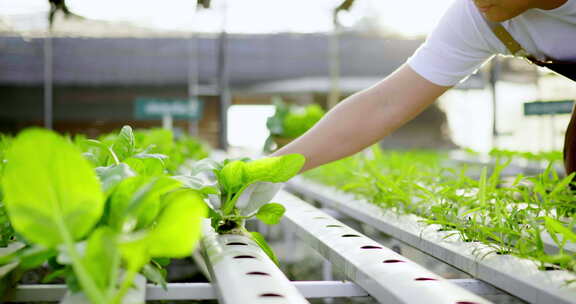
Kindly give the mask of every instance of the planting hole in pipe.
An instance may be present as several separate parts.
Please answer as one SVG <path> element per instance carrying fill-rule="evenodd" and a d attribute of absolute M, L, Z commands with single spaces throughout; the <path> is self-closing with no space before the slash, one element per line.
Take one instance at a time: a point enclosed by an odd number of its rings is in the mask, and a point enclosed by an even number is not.
<path fill-rule="evenodd" d="M 401 263 L 405 262 L 405 261 L 393 259 L 391 259 L 383 261 L 383 263 Z"/>
<path fill-rule="evenodd" d="M 437 279 L 432 278 L 420 277 L 413 280 L 418 281 L 437 281 Z"/>
<path fill-rule="evenodd" d="M 361 237 L 359 235 L 351 234 L 346 234 L 342 235 L 342 237 Z"/>
<path fill-rule="evenodd" d="M 326 217 L 320 216 L 315 216 L 317 217 L 313 217 L 313 219 L 328 219 Z"/>
<path fill-rule="evenodd" d="M 255 259 L 255 257 L 250 255 L 237 255 L 239 256 L 235 256 L 234 259 Z"/>
<path fill-rule="evenodd" d="M 379 246 L 367 245 L 366 246 L 362 246 L 361 249 L 381 249 L 383 248 Z"/>
<path fill-rule="evenodd" d="M 246 273 L 248 275 L 266 276 L 270 276 L 270 274 L 263 272 L 258 271 L 255 271 Z"/>
<path fill-rule="evenodd" d="M 265 294 L 261 294 L 260 297 L 284 297 L 284 296 L 279 294 L 273 293 L 263 293 Z"/>
<path fill-rule="evenodd" d="M 333 228 L 342 227 L 344 226 L 333 224 L 329 225 L 326 225 L 327 228 Z"/>
<path fill-rule="evenodd" d="M 241 242 L 229 242 L 231 243 L 227 243 L 226 245 L 231 246 L 247 246 L 248 244 Z"/>

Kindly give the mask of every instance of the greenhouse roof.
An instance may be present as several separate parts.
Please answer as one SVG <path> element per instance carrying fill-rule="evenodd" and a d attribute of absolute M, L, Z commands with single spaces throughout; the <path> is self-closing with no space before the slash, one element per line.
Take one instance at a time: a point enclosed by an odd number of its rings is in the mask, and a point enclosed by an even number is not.
<path fill-rule="evenodd" d="M 54 23 L 51 34 L 54 37 L 72 37 L 95 38 L 134 37 L 187 37 L 191 35 L 189 32 L 182 31 L 168 30 L 140 26 L 130 22 L 110 21 L 95 20 L 76 16 L 65 17 L 61 14 L 56 14 Z M 0 16 L 0 36 L 20 36 L 30 38 L 45 37 L 47 34 L 48 23 L 47 18 L 44 13 L 36 13 L 34 14 L 10 15 Z"/>
<path fill-rule="evenodd" d="M 192 58 L 199 58 L 191 67 L 198 69 L 200 84 L 215 84 L 218 73 L 218 36 L 204 36 L 194 40 L 179 37 L 113 38 L 59 37 L 52 39 L 54 84 L 75 86 L 162 85 L 186 84 Z M 306 78 L 311 79 L 328 78 L 330 67 L 329 36 L 320 34 L 297 35 L 293 34 L 273 34 L 269 35 L 228 35 L 227 58 L 230 83 L 232 87 L 245 88 L 266 83 Z M 377 79 L 384 77 L 401 65 L 420 44 L 422 40 L 394 40 L 376 37 L 346 35 L 341 38 L 340 48 L 341 52 L 341 77 L 358 79 L 367 78 Z M 39 85 L 43 83 L 44 39 L 38 38 L 27 39 L 18 36 L 0 37 L 0 44 L 5 48 L 0 59 L 0 85 Z M 197 54 L 192 53 L 194 43 L 197 47 Z M 310 83 L 316 88 L 318 83 Z"/>

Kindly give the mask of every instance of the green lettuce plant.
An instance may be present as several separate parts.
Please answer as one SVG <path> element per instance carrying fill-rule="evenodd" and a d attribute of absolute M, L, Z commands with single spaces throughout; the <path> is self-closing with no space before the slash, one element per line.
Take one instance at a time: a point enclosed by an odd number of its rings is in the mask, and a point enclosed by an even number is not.
<path fill-rule="evenodd" d="M 207 153 L 203 145 L 193 138 L 181 137 L 175 140 L 171 133 L 165 130 L 135 131 L 127 125 L 118 132 L 102 136 L 97 141 L 83 136 L 64 137 L 47 130 L 33 129 L 22 132 L 14 140 L 3 136 L 0 147 L 0 219 L 3 244 L 9 247 L 0 248 L 0 294 L 6 295 L 25 272 L 42 266 L 48 270 L 41 282 L 49 282 L 57 278 L 64 278 L 71 292 L 84 294 L 91 303 L 120 303 L 139 272 L 150 281 L 166 286 L 164 265 L 169 258 L 189 256 L 200 236 L 200 220 L 210 216 L 214 228 L 221 234 L 234 233 L 250 236 L 277 263 L 274 254 L 260 234 L 247 231 L 244 224 L 247 219 L 256 218 L 267 224 L 277 224 L 285 211 L 282 205 L 270 202 L 282 183 L 298 173 L 305 160 L 300 154 L 251 161 L 247 159 L 218 162 L 208 159 L 195 162 L 190 174 L 184 174 L 181 168 L 186 160 L 205 157 Z"/>
<path fill-rule="evenodd" d="M 265 144 L 264 151 L 271 151 L 274 144 L 274 138 L 293 139 L 299 137 L 312 127 L 324 116 L 325 112 L 318 104 L 310 104 L 306 106 L 290 106 L 282 101 L 281 99 L 277 99 L 274 101 L 275 109 L 275 114 L 267 119 L 267 124 L 266 124 L 270 134 Z"/>
<path fill-rule="evenodd" d="M 137 170 L 148 170 L 143 173 L 151 175 L 165 171 L 172 173 L 176 173 L 179 166 L 189 159 L 201 159 L 208 156 L 208 148 L 198 140 L 186 135 L 175 138 L 172 131 L 157 128 L 146 130 L 133 131 L 130 126 L 124 126 L 117 134 L 113 133 L 102 136 L 97 140 L 86 138 L 82 136 L 76 136 L 74 141 L 83 151 L 86 158 L 91 162 L 94 167 L 111 167 L 125 162 Z"/>
<path fill-rule="evenodd" d="M 71 141 L 48 130 L 34 129 L 24 131 L 16 137 L 6 152 L 6 162 L 2 179 L 3 202 L 14 230 L 24 239 L 24 244 L 0 256 L 0 267 L 11 265 L 13 272 L 34 268 L 49 261 L 53 271 L 46 280 L 61 276 L 65 277 L 71 291 L 84 293 L 92 303 L 119 303 L 132 285 L 136 275 L 141 271 L 150 278 L 160 280 L 158 265 L 153 259 L 189 256 L 200 236 L 200 221 L 206 216 L 205 195 L 164 174 L 150 175 L 136 175 L 125 162 L 139 153 L 130 128 L 124 128 L 110 146 L 103 143 L 91 142 L 88 150 L 92 155 L 83 154 Z M 109 166 L 93 168 L 95 164 L 109 165 Z"/>
<path fill-rule="evenodd" d="M 9 243 L 15 239 L 14 231 L 8 219 L 3 201 L 3 194 L 0 186 L 0 247 L 7 247 Z M 0 134 L 0 185 L 2 182 L 2 180 L 4 169 L 6 162 L 6 151 L 10 144 L 12 140 L 12 138 L 8 136 Z"/>
<path fill-rule="evenodd" d="M 254 160 L 245 159 L 237 160 L 226 160 L 222 162 L 217 162 L 210 160 L 206 160 L 196 163 L 192 169 L 192 175 L 201 174 L 209 174 L 207 178 L 214 187 L 210 188 L 209 198 L 211 223 L 213 228 L 220 234 L 235 234 L 246 235 L 253 238 L 277 264 L 277 260 L 262 236 L 255 232 L 248 232 L 245 227 L 245 220 L 255 217 L 265 223 L 272 225 L 278 223 L 285 212 L 285 208 L 281 204 L 270 202 L 280 188 L 283 182 L 287 181 L 300 171 L 305 161 L 304 157 L 299 154 L 291 154 L 278 157 L 271 157 Z"/>

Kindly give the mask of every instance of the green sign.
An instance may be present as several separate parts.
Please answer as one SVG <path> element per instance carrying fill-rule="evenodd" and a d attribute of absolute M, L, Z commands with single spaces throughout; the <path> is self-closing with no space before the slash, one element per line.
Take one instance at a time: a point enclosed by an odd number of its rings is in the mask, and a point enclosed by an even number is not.
<path fill-rule="evenodd" d="M 138 98 L 135 102 L 135 110 L 134 114 L 137 119 L 147 120 L 148 119 L 160 119 L 169 116 L 175 119 L 193 119 L 197 120 L 202 117 L 203 107 L 203 101 L 196 99 L 189 100 L 158 98 Z"/>
<path fill-rule="evenodd" d="M 534 102 L 524 103 L 524 116 L 539 115 L 567 114 L 572 113 L 572 109 L 574 101 L 572 100 L 564 100 L 560 101 L 538 101 Z"/>

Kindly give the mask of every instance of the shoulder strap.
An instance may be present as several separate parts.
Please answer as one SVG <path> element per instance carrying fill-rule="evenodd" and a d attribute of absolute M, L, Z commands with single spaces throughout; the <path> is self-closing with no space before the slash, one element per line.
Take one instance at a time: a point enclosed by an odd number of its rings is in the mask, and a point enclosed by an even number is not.
<path fill-rule="evenodd" d="M 496 36 L 505 46 L 512 55 L 526 58 L 533 57 L 529 53 L 522 48 L 522 47 L 511 35 L 500 23 L 491 21 L 487 19 L 485 15 L 481 11 L 480 13 L 482 17 L 486 23 Z"/>

